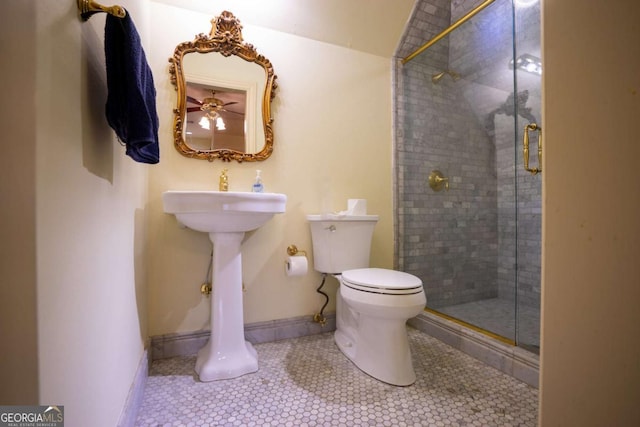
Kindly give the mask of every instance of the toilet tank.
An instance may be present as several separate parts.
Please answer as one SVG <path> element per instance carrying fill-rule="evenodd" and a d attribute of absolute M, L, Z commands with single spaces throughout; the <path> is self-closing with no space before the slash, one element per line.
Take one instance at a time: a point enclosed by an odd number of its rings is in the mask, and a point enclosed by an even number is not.
<path fill-rule="evenodd" d="M 336 274 L 352 269 L 369 267 L 370 250 L 373 232 L 378 219 L 378 215 L 344 215 L 325 214 L 321 215 L 307 215 L 310 225 L 313 249 L 314 269 L 322 273 Z"/>

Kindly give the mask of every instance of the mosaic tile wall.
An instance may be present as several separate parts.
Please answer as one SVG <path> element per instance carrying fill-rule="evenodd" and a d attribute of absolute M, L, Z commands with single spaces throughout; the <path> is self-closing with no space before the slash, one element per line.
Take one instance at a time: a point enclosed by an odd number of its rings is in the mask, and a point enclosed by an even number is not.
<path fill-rule="evenodd" d="M 518 252 L 521 303 L 539 307 L 540 268 L 540 179 L 521 172 L 514 179 L 514 158 L 522 165 L 521 150 L 514 147 L 514 130 L 529 122 L 522 117 L 514 122 L 514 73 L 508 62 L 513 57 L 511 1 L 498 0 L 478 16 L 405 65 L 398 63 L 396 70 L 396 133 L 397 237 L 398 268 L 416 274 L 426 283 L 428 305 L 434 308 L 494 297 L 513 298 L 516 269 L 516 248 Z M 468 0 L 425 0 L 418 2 L 397 53 L 398 58 L 403 58 L 479 3 Z M 519 81 L 518 93 L 527 88 L 529 97 L 525 105 L 539 119 L 540 76 L 530 76 L 534 79 Z M 450 181 L 450 191 L 434 192 L 427 186 L 428 176 L 432 169 L 439 169 Z M 534 28 L 539 35 L 539 11 L 534 8 L 518 14 L 516 22 L 524 28 Z M 539 37 L 523 31 L 518 41 L 519 45 L 539 45 Z M 433 84 L 431 76 L 447 69 L 462 77 L 458 81 L 448 74 Z M 519 218 L 516 224 L 514 196 L 517 184 Z M 517 223 L 518 247 L 515 239 Z"/>

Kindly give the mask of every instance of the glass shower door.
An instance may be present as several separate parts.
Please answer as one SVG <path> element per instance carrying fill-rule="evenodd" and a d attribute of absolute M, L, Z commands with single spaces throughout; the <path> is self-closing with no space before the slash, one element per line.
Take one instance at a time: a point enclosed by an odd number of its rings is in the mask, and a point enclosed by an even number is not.
<path fill-rule="evenodd" d="M 514 0 L 515 20 L 515 84 L 521 101 L 517 105 L 518 113 L 516 117 L 516 147 L 517 159 L 516 163 L 517 219 L 517 252 L 516 263 L 517 267 L 516 320 L 517 327 L 516 340 L 518 345 L 534 352 L 539 353 L 541 278 L 541 173 L 533 173 L 524 169 L 527 165 L 531 171 L 537 168 L 544 169 L 539 163 L 538 154 L 538 139 L 543 131 L 541 112 L 541 78 L 542 72 L 540 30 L 540 5 L 538 1 L 526 0 Z M 528 158 L 529 164 L 525 165 L 524 141 L 527 132 L 529 143 Z M 529 125 L 529 130 L 524 129 Z"/>
<path fill-rule="evenodd" d="M 516 105 L 514 70 L 510 65 L 514 57 L 514 20 L 511 0 L 497 0 L 492 4 L 403 66 L 401 79 L 403 90 L 403 137 L 398 146 L 400 209 L 400 268 L 422 278 L 427 296 L 427 308 L 512 342 L 516 341 L 516 193 L 514 140 Z M 455 22 L 468 12 L 470 2 L 451 2 L 450 22 Z M 439 171 L 449 184 L 437 190 L 425 185 L 434 171 Z"/>
<path fill-rule="evenodd" d="M 399 68 L 399 87 L 398 120 L 401 130 L 397 138 L 396 156 L 398 179 L 398 267 L 421 278 L 425 284 L 428 309 L 510 342 L 521 344 L 535 352 L 539 337 L 540 259 L 540 176 L 524 171 L 522 144 L 525 124 L 540 124 L 540 46 L 539 5 L 521 8 L 516 0 L 497 0 Z M 470 0 L 451 3 L 445 7 L 453 24 L 478 3 Z M 532 167 L 537 165 L 537 136 L 531 132 Z M 436 181 L 439 176 L 440 185 L 430 186 Z"/>

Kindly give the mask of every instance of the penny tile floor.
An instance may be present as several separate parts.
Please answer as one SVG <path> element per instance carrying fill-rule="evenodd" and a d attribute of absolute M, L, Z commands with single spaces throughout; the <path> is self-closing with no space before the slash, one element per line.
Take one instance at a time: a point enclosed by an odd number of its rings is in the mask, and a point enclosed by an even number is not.
<path fill-rule="evenodd" d="M 305 337 L 255 345 L 259 359 L 259 371 L 233 379 L 205 383 L 199 382 L 194 371 L 195 356 L 169 358 L 154 361 L 151 365 L 142 405 L 135 425 L 140 427 L 155 426 L 448 426 L 537 426 L 537 389 L 516 380 L 413 328 L 408 329 L 417 381 L 410 387 L 396 387 L 377 381 L 355 367 L 337 348 L 331 332 Z"/>

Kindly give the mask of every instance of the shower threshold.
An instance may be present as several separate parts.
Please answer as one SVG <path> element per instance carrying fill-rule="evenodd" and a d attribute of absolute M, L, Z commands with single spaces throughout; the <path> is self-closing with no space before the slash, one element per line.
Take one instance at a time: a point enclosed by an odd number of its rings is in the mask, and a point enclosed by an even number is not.
<path fill-rule="evenodd" d="M 537 308 L 521 305 L 518 308 L 517 321 L 514 301 L 506 298 L 490 298 L 466 303 L 427 309 L 448 317 L 451 321 L 463 323 L 471 329 L 479 331 L 502 341 L 539 354 L 540 328 L 540 312 Z"/>
<path fill-rule="evenodd" d="M 426 309 L 422 313 L 408 321 L 409 325 L 479 360 L 488 365 L 532 386 L 537 388 L 539 383 L 539 355 L 520 346 L 515 346 L 513 341 L 486 330 L 443 314 L 434 310 Z"/>
<path fill-rule="evenodd" d="M 510 345 L 515 346 L 516 342 L 513 340 L 502 335 L 493 332 L 489 330 L 472 323 L 470 323 L 455 316 L 447 314 L 446 312 L 426 307 L 425 307 L 424 311 L 436 315 L 474 331 L 481 333 L 499 341 L 503 342 Z"/>

